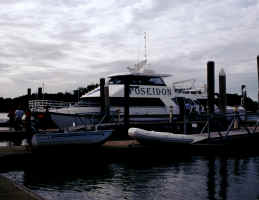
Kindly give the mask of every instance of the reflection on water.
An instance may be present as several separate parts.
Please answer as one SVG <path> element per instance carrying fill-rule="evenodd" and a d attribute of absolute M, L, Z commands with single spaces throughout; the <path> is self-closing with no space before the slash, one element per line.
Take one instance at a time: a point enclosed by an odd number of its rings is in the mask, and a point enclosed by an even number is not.
<path fill-rule="evenodd" d="M 72 164 L 68 162 L 50 161 L 52 162 L 43 161 L 27 164 L 23 169 L 9 172 L 4 174 L 9 177 L 26 186 L 50 200 L 55 199 L 142 199 L 174 199 L 178 200 L 195 199 L 207 199 L 211 200 L 220 199 L 259 199 L 259 192 L 258 188 L 259 182 L 259 156 L 228 157 L 224 156 L 185 156 L 183 157 L 170 157 L 171 161 L 160 159 L 144 159 L 119 160 L 110 162 L 100 161 L 95 163 L 72 160 Z"/>

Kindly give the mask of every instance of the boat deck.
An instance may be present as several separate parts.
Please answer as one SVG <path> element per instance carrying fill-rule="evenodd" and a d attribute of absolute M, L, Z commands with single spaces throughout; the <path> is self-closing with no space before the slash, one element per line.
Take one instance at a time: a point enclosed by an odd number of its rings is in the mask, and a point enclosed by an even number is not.
<path fill-rule="evenodd" d="M 210 132 L 210 134 L 206 133 L 195 134 L 191 134 L 191 135 L 196 136 L 203 136 L 213 138 L 218 138 L 226 136 L 226 135 L 229 136 L 245 135 L 252 134 L 258 134 L 259 132 L 256 132 L 256 129 L 253 127 L 248 127 L 248 129 L 250 132 L 249 134 L 248 131 L 244 129 L 233 129 L 230 131 L 229 132 L 225 131 Z"/>

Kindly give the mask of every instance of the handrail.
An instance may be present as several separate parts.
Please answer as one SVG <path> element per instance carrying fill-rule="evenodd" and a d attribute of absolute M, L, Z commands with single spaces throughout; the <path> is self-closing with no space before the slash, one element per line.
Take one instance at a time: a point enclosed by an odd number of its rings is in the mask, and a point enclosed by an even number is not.
<path fill-rule="evenodd" d="M 32 112 L 44 112 L 48 109 L 57 109 L 61 108 L 68 107 L 73 103 L 69 102 L 60 101 L 52 100 L 29 100 L 29 107 Z"/>

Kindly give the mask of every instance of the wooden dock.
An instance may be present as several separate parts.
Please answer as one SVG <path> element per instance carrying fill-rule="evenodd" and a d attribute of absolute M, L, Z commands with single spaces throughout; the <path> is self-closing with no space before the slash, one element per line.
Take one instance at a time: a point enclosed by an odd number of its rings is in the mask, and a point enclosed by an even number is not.
<path fill-rule="evenodd" d="M 42 197 L 34 193 L 27 188 L 21 185 L 16 183 L 9 179 L 5 177 L 0 175 L 0 199 L 3 200 L 45 200 Z"/>
<path fill-rule="evenodd" d="M 9 127 L 0 127 L 0 142 L 10 141 L 18 144 L 22 142 L 21 141 L 27 137 L 28 135 L 25 130 L 15 131 L 14 129 L 10 130 Z"/>

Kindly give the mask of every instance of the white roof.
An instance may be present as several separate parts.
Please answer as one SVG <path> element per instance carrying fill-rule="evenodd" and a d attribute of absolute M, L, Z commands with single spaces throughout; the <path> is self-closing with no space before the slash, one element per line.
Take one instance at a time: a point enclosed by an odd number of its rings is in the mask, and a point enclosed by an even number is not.
<path fill-rule="evenodd" d="M 145 73 L 133 73 L 127 72 L 123 72 L 121 73 L 117 73 L 106 76 L 110 78 L 112 77 L 125 76 L 133 75 L 131 76 L 141 76 L 156 77 L 169 77 L 173 75 L 169 74 L 159 74 L 151 73 L 153 74 Z"/>

